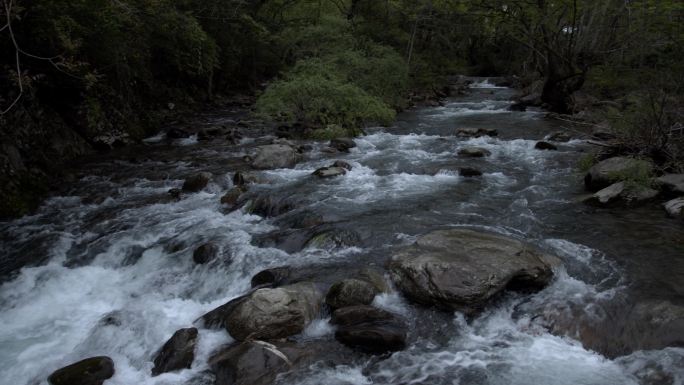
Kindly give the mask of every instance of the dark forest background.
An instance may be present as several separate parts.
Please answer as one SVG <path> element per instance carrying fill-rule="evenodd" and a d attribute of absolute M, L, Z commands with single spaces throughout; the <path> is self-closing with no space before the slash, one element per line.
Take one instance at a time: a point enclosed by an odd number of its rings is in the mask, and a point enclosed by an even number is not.
<path fill-rule="evenodd" d="M 471 0 L 0 0 L 0 126 L 1 132 L 2 216 L 27 212 L 48 189 L 47 176 L 59 178 L 59 163 L 83 154 L 140 139 L 159 130 L 166 121 L 180 114 L 247 99 L 257 116 L 281 124 L 297 124 L 309 127 L 312 138 L 357 134 L 365 124 L 391 124 L 397 112 L 408 107 L 416 99 L 443 95 L 451 77 L 458 74 L 481 76 L 506 75 L 522 95 L 534 95 L 544 108 L 591 122 L 606 122 L 619 137 L 622 152 L 654 158 L 662 168 L 681 168 L 682 151 L 681 140 L 684 73 L 684 5 L 681 1 L 639 0 Z"/>

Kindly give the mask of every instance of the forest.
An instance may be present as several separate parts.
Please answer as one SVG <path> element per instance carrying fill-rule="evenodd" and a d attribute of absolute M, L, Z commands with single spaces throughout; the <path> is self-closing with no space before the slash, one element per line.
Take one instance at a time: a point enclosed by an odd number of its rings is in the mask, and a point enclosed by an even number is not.
<path fill-rule="evenodd" d="M 256 112 L 275 121 L 305 125 L 314 137 L 349 131 L 353 132 L 370 123 L 388 124 L 409 105 L 411 95 L 426 98 L 440 94 L 448 76 L 460 74 L 487 76 L 501 75 L 514 76 L 516 88 L 537 87 L 547 109 L 566 114 L 589 112 L 591 121 L 610 121 L 623 138 L 624 151 L 641 153 L 674 163 L 682 156 L 672 146 L 670 132 L 681 129 L 683 58 L 683 5 L 677 1 L 637 0 L 573 1 L 435 0 L 415 1 L 327 0 L 180 0 L 3 0 L 0 52 L 0 124 L 3 140 L 3 214 L 22 213 L 34 206 L 57 159 L 69 159 L 112 144 L 139 140 L 179 113 L 201 109 L 239 95 L 256 96 Z"/>
<path fill-rule="evenodd" d="M 0 0 L 0 385 L 684 385 L 684 0 Z"/>

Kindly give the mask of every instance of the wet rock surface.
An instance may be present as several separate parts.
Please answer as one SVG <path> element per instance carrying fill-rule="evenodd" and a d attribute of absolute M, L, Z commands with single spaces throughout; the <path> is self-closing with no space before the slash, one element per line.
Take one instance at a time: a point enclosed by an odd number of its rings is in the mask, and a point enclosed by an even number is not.
<path fill-rule="evenodd" d="M 234 307 L 226 319 L 225 323 L 227 331 L 237 340 L 256 339 L 274 339 L 283 338 L 301 333 L 304 329 L 318 314 L 322 300 L 322 295 L 316 286 L 311 283 L 299 283 L 271 289 L 267 288 L 255 290 Z"/>
<path fill-rule="evenodd" d="M 406 340 L 408 332 L 405 321 L 393 313 L 367 305 L 358 305 L 337 309 L 332 316 L 331 323 L 338 326 L 334 337 L 342 343 L 354 349 L 373 354 L 380 354 L 402 350 L 406 347 Z"/>
<path fill-rule="evenodd" d="M 200 191 L 205 188 L 212 177 L 212 174 L 207 172 L 202 172 L 198 174 L 190 177 L 185 180 L 182 189 L 185 192 L 196 192 Z"/>
<path fill-rule="evenodd" d="M 365 281 L 357 279 L 346 279 L 332 285 L 329 290 L 326 296 L 325 301 L 332 309 L 336 309 L 356 305 L 369 305 L 373 300 L 377 292 L 373 285 Z"/>
<path fill-rule="evenodd" d="M 471 313 L 483 308 L 495 295 L 506 289 L 539 290 L 548 284 L 553 276 L 552 267 L 558 263 L 557 259 L 519 241 L 498 235 L 463 229 L 437 231 L 421 236 L 415 244 L 395 253 L 389 266 L 393 281 L 405 295 L 416 302 L 448 309 Z"/>
<path fill-rule="evenodd" d="M 198 332 L 197 328 L 187 328 L 176 331 L 172 337 L 167 341 L 156 355 L 153 361 L 154 365 L 151 375 L 156 376 L 163 373 L 175 371 L 183 369 L 189 369 L 194 361 L 195 353 L 195 346 L 197 342 Z"/>
<path fill-rule="evenodd" d="M 300 156 L 296 149 L 289 145 L 285 144 L 272 144 L 258 147 L 251 163 L 252 167 L 259 169 L 266 169 L 289 168 L 293 167 L 299 160 Z"/>
<path fill-rule="evenodd" d="M 114 363 L 111 358 L 104 356 L 99 356 L 85 359 L 60 369 L 52 373 L 48 378 L 49 385 L 102 385 L 105 381 L 113 376 L 115 372 Z"/>

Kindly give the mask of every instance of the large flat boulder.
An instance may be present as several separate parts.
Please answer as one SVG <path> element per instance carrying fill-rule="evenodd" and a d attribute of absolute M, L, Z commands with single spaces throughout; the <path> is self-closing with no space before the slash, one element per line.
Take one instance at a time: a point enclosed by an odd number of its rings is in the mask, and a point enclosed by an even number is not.
<path fill-rule="evenodd" d="M 602 161 L 591 167 L 584 179 L 586 188 L 591 191 L 597 191 L 612 185 L 613 183 L 632 178 L 642 175 L 646 177 L 653 171 L 653 165 L 650 161 L 624 157 L 614 157 Z"/>
<path fill-rule="evenodd" d="M 313 283 L 304 282 L 275 288 L 264 288 L 253 291 L 235 306 L 227 317 L 225 324 L 227 330 L 236 340 L 257 339 L 278 339 L 301 333 L 308 324 L 318 315 L 322 301 L 322 294 Z"/>
<path fill-rule="evenodd" d="M 505 236 L 466 229 L 452 229 L 432 232 L 422 236 L 413 244 L 395 253 L 389 266 L 392 278 L 398 288 L 409 298 L 419 303 L 436 306 L 444 309 L 461 311 L 467 314 L 473 313 L 484 307 L 491 298 L 506 289 L 527 290 L 539 290 L 548 284 L 553 276 L 552 268 L 561 262 L 557 258 L 544 253 L 532 246 Z"/>
<path fill-rule="evenodd" d="M 633 185 L 625 182 L 618 182 L 598 191 L 586 200 L 585 203 L 601 206 L 603 206 L 620 203 L 631 206 L 643 203 L 656 197 L 659 193 L 659 192 L 646 186 Z"/>

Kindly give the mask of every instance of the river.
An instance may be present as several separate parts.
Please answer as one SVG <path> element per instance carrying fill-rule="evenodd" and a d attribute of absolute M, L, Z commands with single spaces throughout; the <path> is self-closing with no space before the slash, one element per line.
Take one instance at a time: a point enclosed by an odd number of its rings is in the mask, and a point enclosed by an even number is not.
<path fill-rule="evenodd" d="M 578 202 L 585 191 L 575 165 L 589 147 L 582 139 L 559 144 L 558 152 L 535 150 L 536 141 L 568 124 L 546 118 L 544 111 L 508 112 L 512 91 L 480 80 L 468 95 L 450 98 L 444 106 L 419 108 L 402 113 L 393 127 L 368 129 L 349 154 L 328 154 L 320 141 L 296 168 L 261 171 L 250 193 L 289 201 L 296 209 L 270 219 L 220 207 L 219 198 L 232 184 L 232 175 L 254 146 L 270 139 L 246 136 L 237 146 L 225 141 L 198 142 L 192 138 L 173 142 L 150 140 L 148 144 L 91 160 L 76 171 L 77 181 L 49 200 L 35 214 L 0 224 L 0 326 L 0 384 L 44 384 L 51 371 L 94 354 L 111 356 L 117 372 L 105 385 L 204 384 L 210 352 L 232 340 L 225 331 L 201 329 L 193 369 L 151 377 L 152 355 L 177 329 L 190 326 L 199 316 L 248 290 L 251 276 L 266 267 L 292 265 L 319 281 L 332 283 L 363 267 L 382 269 L 394 248 L 412 243 L 418 235 L 436 229 L 456 227 L 478 228 L 524 239 L 562 258 L 564 264 L 549 287 L 534 295 L 506 294 L 473 319 L 415 306 L 396 293 L 377 296 L 374 304 L 405 316 L 410 321 L 409 348 L 381 361 L 361 354 L 343 363 L 320 363 L 280 378 L 282 384 L 535 384 L 571 385 L 684 384 L 684 348 L 656 346 L 661 338 L 641 314 L 684 306 L 684 226 L 667 218 L 657 203 L 630 210 L 593 208 Z M 301 248 L 312 230 L 292 228 L 302 216 L 316 216 L 326 223 L 320 228 L 359 234 L 353 245 L 325 249 Z M 186 176 L 206 170 L 215 174 L 207 189 L 175 201 L 166 192 L 181 186 Z M 223 258 L 203 266 L 192 263 L 193 249 L 206 240 L 220 245 Z M 354 166 L 346 176 L 320 181 L 309 174 L 338 158 Z M 334 330 L 323 314 L 297 340 L 333 339 Z M 497 128 L 497 137 L 465 138 L 454 136 L 458 127 Z M 465 146 L 484 147 L 493 153 L 490 157 L 461 159 L 454 154 Z M 214 113 L 206 122 L 232 124 L 232 113 Z M 483 177 L 459 177 L 458 168 L 466 166 L 482 170 Z M 115 324 L 101 319 L 116 316 Z"/>

